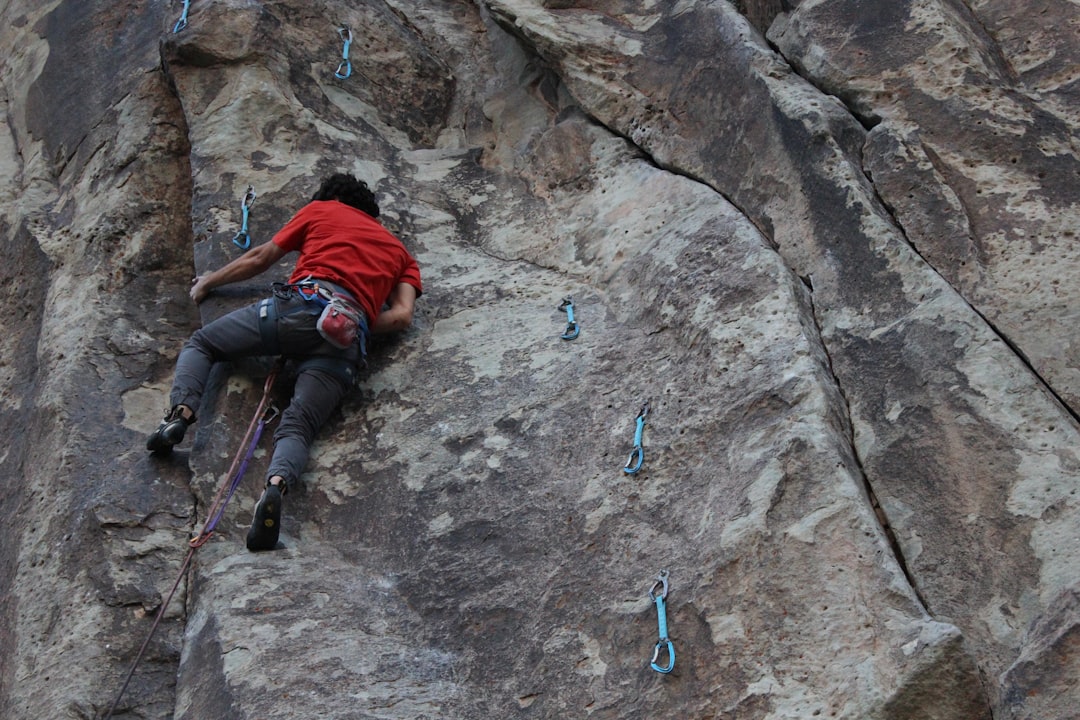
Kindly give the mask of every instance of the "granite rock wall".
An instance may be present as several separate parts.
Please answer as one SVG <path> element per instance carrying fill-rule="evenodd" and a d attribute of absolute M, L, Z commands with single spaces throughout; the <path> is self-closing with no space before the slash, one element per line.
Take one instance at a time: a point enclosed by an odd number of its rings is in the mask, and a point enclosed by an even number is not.
<path fill-rule="evenodd" d="M 113 715 L 117 718 L 627 718 L 1061 719 L 1075 717 L 1080 563 L 1078 149 L 1077 7 L 1072 2 L 593 0 L 216 0 L 129 2 L 9 0 L 0 4 L 0 115 L 0 233 L 7 261 L 0 271 L 0 527 L 0 718 L 100 718 L 108 712 L 174 583 L 177 588 Z M 375 188 L 386 223 L 418 258 L 426 284 L 412 329 L 374 343 L 360 384 L 320 435 L 307 473 L 285 499 L 284 550 L 253 555 L 242 548 L 270 446 L 266 439 L 212 541 L 190 555 L 186 540 L 200 530 L 261 395 L 269 359 L 217 366 L 194 432 L 169 459 L 148 457 L 143 440 L 161 417 L 178 348 L 197 325 L 260 297 L 290 270 L 291 257 L 261 277 L 218 291 L 198 308 L 186 297 L 191 277 L 240 255 L 241 199 L 253 187 L 248 232 L 263 243 L 308 199 L 325 173 L 351 171 Z M 668 619 L 677 662 L 669 675 L 649 669 L 658 623 L 648 592 L 661 568 L 670 571 Z M 643 470 L 622 471 L 645 402 Z M 581 335 L 562 340 L 570 296 Z M 288 402 L 289 368 L 274 385 L 274 403 Z M 337 78 L 348 26 L 350 75 Z"/>

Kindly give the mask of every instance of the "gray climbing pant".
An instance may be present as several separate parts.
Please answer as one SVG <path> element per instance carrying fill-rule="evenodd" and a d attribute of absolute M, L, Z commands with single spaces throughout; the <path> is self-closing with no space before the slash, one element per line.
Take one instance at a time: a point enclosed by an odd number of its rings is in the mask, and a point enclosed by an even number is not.
<path fill-rule="evenodd" d="M 280 355 L 298 362 L 296 383 L 290 403 L 280 418 L 274 437 L 275 445 L 266 477 L 281 476 L 289 486 L 297 480 L 307 464 L 311 445 L 317 433 L 355 383 L 358 366 L 364 356 L 364 336 L 367 332 L 366 321 L 362 319 L 361 341 L 342 351 L 323 339 L 316 326 L 322 308 L 317 302 L 306 300 L 294 289 L 237 310 L 213 321 L 194 333 L 184 346 L 178 358 L 170 398 L 173 407 L 181 403 L 197 411 L 213 364 L 245 357 Z"/>

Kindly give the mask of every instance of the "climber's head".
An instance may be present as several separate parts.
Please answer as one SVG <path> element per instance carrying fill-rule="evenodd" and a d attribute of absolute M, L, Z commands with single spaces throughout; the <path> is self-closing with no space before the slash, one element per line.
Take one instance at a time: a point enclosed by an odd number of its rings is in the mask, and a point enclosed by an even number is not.
<path fill-rule="evenodd" d="M 356 179 L 352 174 L 338 173 L 325 178 L 312 199 L 317 201 L 336 200 L 360 210 L 375 218 L 379 216 L 380 211 L 374 195 L 365 182 Z"/>

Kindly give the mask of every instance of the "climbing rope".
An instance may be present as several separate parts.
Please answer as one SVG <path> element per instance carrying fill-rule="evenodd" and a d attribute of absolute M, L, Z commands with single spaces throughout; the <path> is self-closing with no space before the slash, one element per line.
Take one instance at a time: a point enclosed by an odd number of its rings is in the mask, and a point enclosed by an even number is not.
<path fill-rule="evenodd" d="M 344 25 L 338 29 L 338 33 L 343 42 L 342 60 L 339 64 L 335 73 L 335 77 L 339 79 L 347 79 L 351 74 L 351 63 L 349 59 L 349 54 L 350 46 L 353 40 L 351 29 L 348 25 Z"/>
<path fill-rule="evenodd" d="M 573 340 L 579 335 L 579 328 L 574 316 L 574 304 L 571 296 L 567 296 L 562 302 L 559 308 L 567 313 L 568 319 L 568 324 L 565 331 L 560 337 L 565 340 Z"/>
<path fill-rule="evenodd" d="M 669 584 L 668 580 L 669 574 L 667 570 L 661 570 L 649 592 L 649 596 L 655 604 L 657 610 L 659 638 L 655 646 L 650 665 L 652 669 L 660 673 L 666 674 L 671 672 L 675 663 L 675 653 L 673 645 L 668 635 L 667 620 L 665 603 L 669 590 Z M 661 654 L 666 651 L 667 657 L 667 665 L 658 664 Z"/>
<path fill-rule="evenodd" d="M 643 405 L 639 413 L 636 418 L 636 426 L 634 438 L 634 446 L 629 456 L 623 469 L 625 474 L 636 474 L 641 468 L 644 461 L 644 454 L 642 442 L 643 431 L 645 423 L 645 419 L 648 413 L 648 400 Z"/>
<path fill-rule="evenodd" d="M 188 23 L 188 14 L 191 0 L 184 0 L 183 5 L 182 14 L 174 26 L 173 33 L 178 33 L 182 30 L 185 29 Z"/>
<path fill-rule="evenodd" d="M 261 416 L 257 415 L 258 421 L 253 433 L 250 426 L 248 432 L 252 434 L 247 445 L 247 450 L 238 469 L 236 469 L 236 458 L 228 476 L 233 478 L 227 487 L 223 484 L 219 490 L 208 513 L 209 519 L 198 536 L 189 541 L 189 545 L 194 548 L 200 547 L 207 542 L 213 533 L 224 512 L 225 508 L 237 489 L 250 461 L 253 456 L 266 426 L 277 417 L 278 411 L 276 407 L 271 406 L 263 408 Z M 273 373 L 267 380 L 272 381 Z M 245 442 L 249 437 L 245 436 Z"/>
<path fill-rule="evenodd" d="M 104 715 L 103 720 L 110 720 L 117 708 L 123 695 L 127 688 L 133 675 L 147 648 L 151 639 L 159 624 L 165 612 L 189 567 L 195 551 L 195 547 L 189 547 L 188 551 L 176 580 L 167 596 L 162 603 L 149 631 L 132 664 L 121 688 L 108 712 Z"/>
<path fill-rule="evenodd" d="M 238 486 L 267 423 L 273 420 L 278 413 L 269 403 L 270 393 L 280 367 L 280 362 L 273 367 L 265 382 L 263 395 L 225 480 L 231 478 L 231 482 L 222 483 L 208 513 L 210 518 L 199 535 L 189 541 L 189 548 L 172 588 L 162 603 L 146 637 L 139 650 L 112 705 L 102 720 L 111 720 L 148 646 L 190 565 L 196 550 L 209 540 L 228 503 Z"/>
<path fill-rule="evenodd" d="M 251 244 L 251 239 L 248 230 L 249 214 L 249 210 L 256 198 L 256 193 L 253 186 L 249 185 L 241 203 L 242 217 L 242 225 L 240 231 L 233 237 L 233 243 L 242 249 L 247 250 Z"/>

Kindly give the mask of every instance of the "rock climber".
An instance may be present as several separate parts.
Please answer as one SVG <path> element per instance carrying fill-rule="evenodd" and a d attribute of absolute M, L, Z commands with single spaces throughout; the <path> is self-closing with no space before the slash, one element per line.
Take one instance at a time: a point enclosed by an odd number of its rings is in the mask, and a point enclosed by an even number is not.
<path fill-rule="evenodd" d="M 381 211 L 369 186 L 350 174 L 338 173 L 325 178 L 310 203 L 301 208 L 268 243 L 254 247 L 219 269 L 194 278 L 190 296 L 197 305 L 219 286 L 251 278 L 270 268 L 288 252 L 300 252 L 288 284 L 276 283 L 272 297 L 232 312 L 195 331 L 178 356 L 170 397 L 171 408 L 147 441 L 147 449 L 156 454 L 169 454 L 193 423 L 213 363 L 256 355 L 278 355 L 297 361 L 297 377 L 290 403 L 284 412 L 274 436 L 274 450 L 267 471 L 266 486 L 258 502 L 246 542 L 249 551 L 273 550 L 278 546 L 282 497 L 305 469 L 313 438 L 353 385 L 366 351 L 367 335 L 402 331 L 412 324 L 415 300 L 423 293 L 418 265 L 402 243 L 377 220 Z"/>

